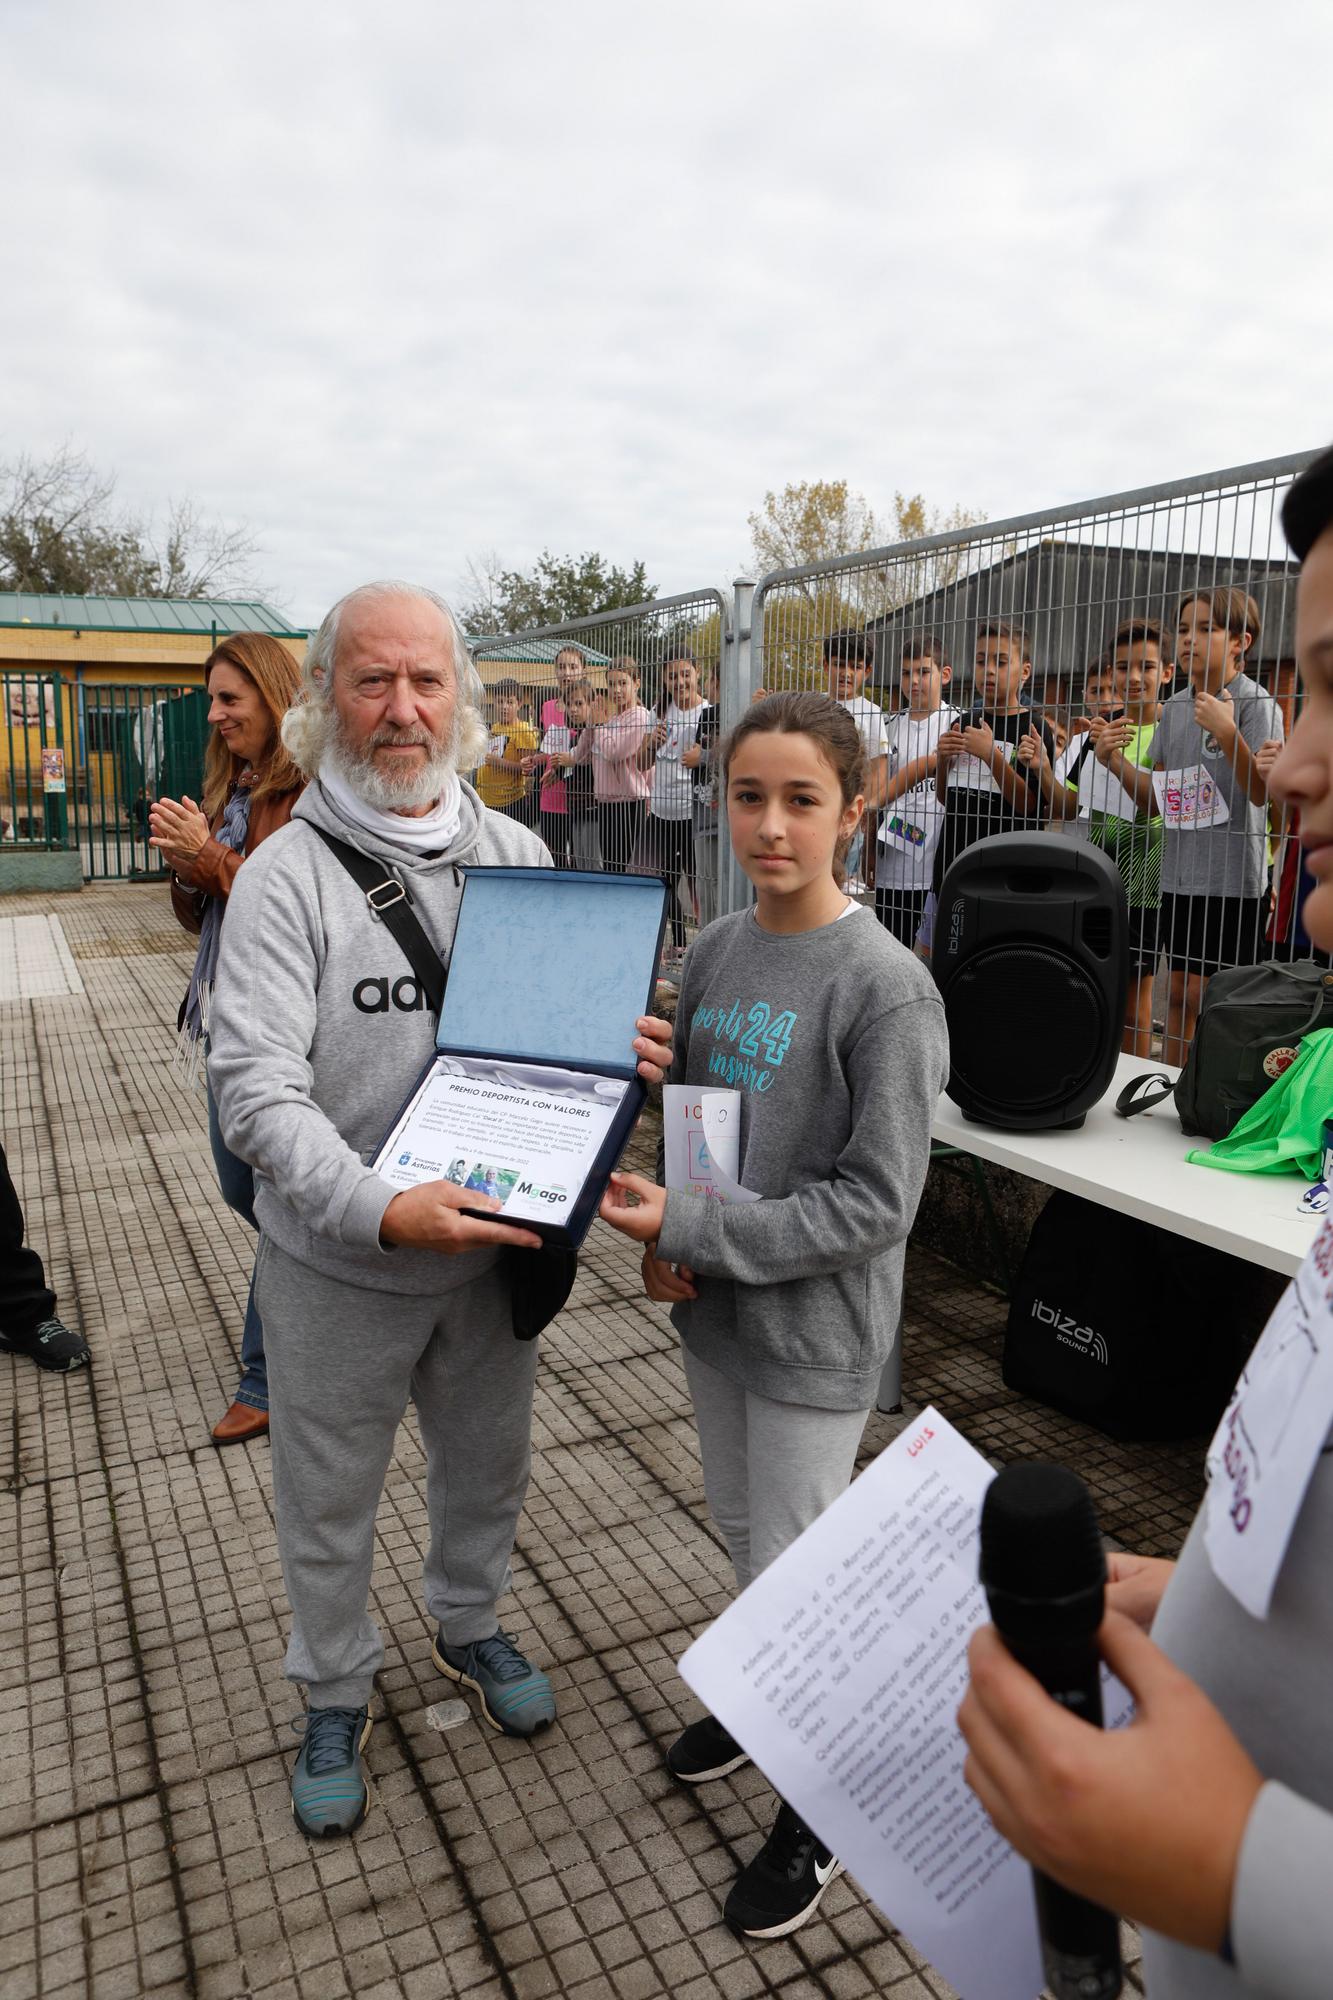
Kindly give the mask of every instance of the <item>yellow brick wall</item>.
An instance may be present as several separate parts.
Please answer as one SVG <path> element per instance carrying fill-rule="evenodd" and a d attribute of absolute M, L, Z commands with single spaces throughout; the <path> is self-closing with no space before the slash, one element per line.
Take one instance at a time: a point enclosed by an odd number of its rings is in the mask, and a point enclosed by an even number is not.
<path fill-rule="evenodd" d="M 164 632 L 99 632 L 63 628 L 18 626 L 0 629 L 0 673 L 7 668 L 78 673 L 87 682 L 155 685 L 163 682 L 183 684 L 201 683 L 203 664 L 212 649 L 211 636 Z M 305 656 L 304 639 L 281 640 L 299 664 Z"/>

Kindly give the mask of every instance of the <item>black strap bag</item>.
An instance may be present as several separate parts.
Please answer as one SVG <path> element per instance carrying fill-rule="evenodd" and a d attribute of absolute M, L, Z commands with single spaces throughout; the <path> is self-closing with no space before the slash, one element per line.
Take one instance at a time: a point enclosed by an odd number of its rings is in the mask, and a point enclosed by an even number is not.
<path fill-rule="evenodd" d="M 1149 1109 L 1173 1094 L 1184 1134 L 1216 1140 L 1226 1136 L 1295 1058 L 1304 1035 L 1333 1024 L 1333 972 L 1315 960 L 1276 962 L 1221 970 L 1209 980 L 1184 1068 L 1176 1081 L 1154 1072 L 1133 1079 L 1117 1097 L 1116 1111 L 1127 1117 Z"/>
<path fill-rule="evenodd" d="M 414 911 L 406 886 L 390 869 L 317 826 L 315 830 L 364 893 L 369 909 L 385 926 L 403 952 L 438 1022 L 447 983 L 447 969 Z M 536 1338 L 565 1307 L 577 1274 L 577 1251 L 563 1246 L 544 1244 L 539 1251 L 521 1247 L 500 1250 L 500 1261 L 511 1286 L 511 1324 L 517 1340 Z"/>
<path fill-rule="evenodd" d="M 1244 1260 L 1064 1191 L 1054 1192 L 1036 1222 L 1012 1292 L 1002 1358 L 1004 1384 L 1120 1440 L 1179 1439 L 1209 1431 L 1219 1420 L 1238 1375 L 1283 1286 L 1281 1277 Z"/>

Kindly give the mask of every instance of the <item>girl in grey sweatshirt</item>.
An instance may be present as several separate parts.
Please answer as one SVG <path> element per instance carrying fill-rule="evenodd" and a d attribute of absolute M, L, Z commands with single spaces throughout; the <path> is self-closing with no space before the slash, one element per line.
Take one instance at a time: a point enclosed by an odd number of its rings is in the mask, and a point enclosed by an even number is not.
<path fill-rule="evenodd" d="M 645 1244 L 644 1279 L 649 1296 L 671 1304 L 697 1419 L 708 1500 L 743 1588 L 845 1489 L 900 1315 L 904 1250 L 927 1172 L 934 1108 L 948 1068 L 943 1007 L 925 967 L 842 892 L 840 866 L 863 807 L 863 755 L 857 725 L 826 695 L 770 696 L 743 717 L 722 752 L 731 842 L 758 898 L 753 909 L 711 924 L 687 954 L 677 1015 L 672 1082 L 734 1088 L 740 1112 L 740 1182 L 762 1200 L 730 1204 L 660 1187 L 638 1175 L 615 1175 L 601 1212 L 609 1224 Z M 784 1805 L 771 1838 L 733 1887 L 725 1913 L 732 1928 L 757 1938 L 784 1934 L 809 1918 L 838 1864 Z M 689 1728 L 667 1757 L 674 1774 L 691 1783 L 723 1774 L 746 1758 L 712 1717 Z"/>

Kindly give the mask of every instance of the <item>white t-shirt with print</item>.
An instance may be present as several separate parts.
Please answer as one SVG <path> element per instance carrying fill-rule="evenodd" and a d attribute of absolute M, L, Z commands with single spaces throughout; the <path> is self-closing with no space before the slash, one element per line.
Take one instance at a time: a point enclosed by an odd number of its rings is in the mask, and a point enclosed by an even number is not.
<path fill-rule="evenodd" d="M 652 775 L 649 810 L 654 817 L 664 820 L 686 820 L 692 817 L 694 772 L 682 764 L 683 755 L 693 744 L 707 704 L 701 701 L 694 709 L 684 710 L 669 702 L 663 717 L 667 731 L 665 741 L 656 747 Z"/>
<path fill-rule="evenodd" d="M 855 696 L 839 703 L 855 722 L 862 739 L 867 765 L 871 766 L 886 754 L 888 746 L 887 720 L 881 708 L 864 696 Z"/>
<path fill-rule="evenodd" d="M 876 879 L 877 887 L 907 890 L 929 889 L 934 857 L 945 810 L 936 795 L 935 780 L 931 775 L 887 804 L 881 814 Z M 944 704 L 928 715 L 917 719 L 904 710 L 887 722 L 888 774 L 890 779 L 906 765 L 924 757 L 936 748 L 941 734 L 956 724 L 958 711 Z"/>

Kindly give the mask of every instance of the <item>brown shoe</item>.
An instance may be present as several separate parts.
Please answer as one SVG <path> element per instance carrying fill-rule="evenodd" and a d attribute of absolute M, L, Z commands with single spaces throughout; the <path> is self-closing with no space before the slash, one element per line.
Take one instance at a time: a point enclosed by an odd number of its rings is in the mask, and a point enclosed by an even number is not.
<path fill-rule="evenodd" d="M 233 1403 L 211 1433 L 213 1442 L 219 1446 L 248 1441 L 267 1434 L 269 1430 L 269 1412 L 238 1402 Z"/>

